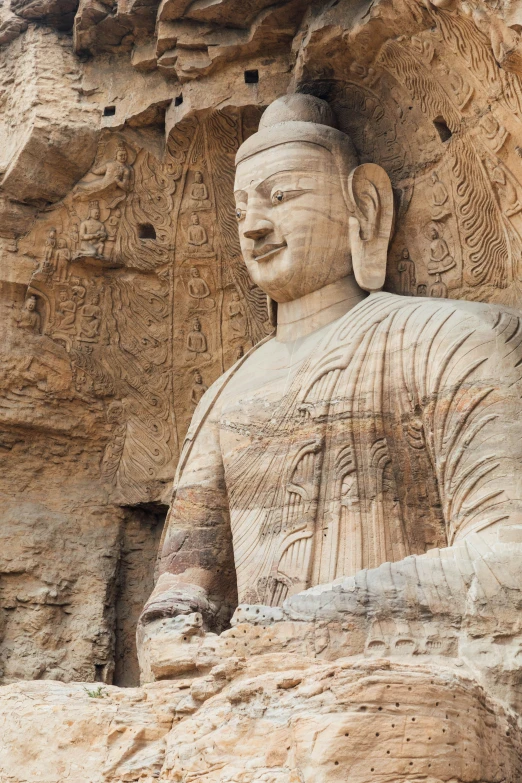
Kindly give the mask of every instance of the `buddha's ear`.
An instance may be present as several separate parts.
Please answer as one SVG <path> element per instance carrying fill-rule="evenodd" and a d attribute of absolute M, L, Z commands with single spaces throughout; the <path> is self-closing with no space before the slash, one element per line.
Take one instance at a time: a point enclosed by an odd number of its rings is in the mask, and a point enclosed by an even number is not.
<path fill-rule="evenodd" d="M 348 181 L 348 192 L 353 211 L 350 217 L 350 241 L 353 269 L 358 286 L 367 291 L 378 291 L 383 287 L 385 278 L 388 246 L 392 230 L 394 209 L 392 188 L 389 177 L 382 167 L 371 163 L 359 165 L 351 174 Z"/>

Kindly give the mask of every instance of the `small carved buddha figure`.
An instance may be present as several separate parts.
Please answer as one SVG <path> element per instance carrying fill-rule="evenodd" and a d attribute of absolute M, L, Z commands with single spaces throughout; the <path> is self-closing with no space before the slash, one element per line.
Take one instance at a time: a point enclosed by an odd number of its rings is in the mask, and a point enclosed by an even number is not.
<path fill-rule="evenodd" d="M 203 383 L 203 379 L 199 370 L 195 370 L 194 375 L 194 383 L 191 392 L 191 401 L 194 407 L 196 407 L 203 396 L 208 389 L 208 387 Z"/>
<path fill-rule="evenodd" d="M 202 171 L 196 171 L 194 177 L 194 182 L 191 187 L 190 192 L 191 208 L 195 210 L 201 210 L 210 208 L 210 203 L 208 189 L 204 181 Z"/>
<path fill-rule="evenodd" d="M 68 292 L 64 289 L 60 289 L 59 301 L 56 307 L 55 324 L 56 330 L 62 332 L 71 333 L 75 333 L 75 321 L 77 309 L 77 304 L 74 298 L 68 298 Z"/>
<path fill-rule="evenodd" d="M 451 214 L 449 206 L 449 196 L 446 187 L 440 180 L 437 172 L 432 172 L 431 177 L 432 184 L 431 201 L 431 215 L 433 220 L 442 220 Z"/>
<path fill-rule="evenodd" d="M 74 192 L 75 197 L 81 197 L 83 193 L 105 198 L 108 208 L 112 209 L 118 206 L 132 188 L 134 180 L 134 174 L 132 166 L 128 164 L 128 156 L 127 149 L 124 143 L 120 142 L 113 160 L 104 163 L 92 169 L 88 176 L 95 175 L 94 179 L 89 178 L 78 183 Z"/>
<path fill-rule="evenodd" d="M 502 166 L 491 159 L 487 157 L 485 164 L 491 181 L 498 195 L 500 206 L 507 217 L 511 217 L 522 210 L 522 205 L 519 200 L 517 191 L 511 180 Z"/>
<path fill-rule="evenodd" d="M 189 351 L 193 353 L 205 353 L 207 350 L 207 341 L 205 336 L 201 330 L 201 322 L 196 318 L 193 323 L 192 331 L 188 333 L 186 344 Z"/>
<path fill-rule="evenodd" d="M 38 333 L 40 332 L 41 320 L 40 315 L 36 309 L 36 297 L 32 295 L 26 298 L 23 309 L 21 311 L 17 323 L 18 327 L 33 332 Z"/>
<path fill-rule="evenodd" d="M 55 275 L 58 282 L 64 282 L 67 280 L 69 269 L 69 263 L 71 259 L 71 254 L 67 246 L 66 240 L 61 236 L 57 241 L 57 246 L 55 260 Z"/>
<path fill-rule="evenodd" d="M 429 230 L 429 235 L 431 240 L 430 249 L 430 259 L 427 266 L 428 274 L 440 274 L 453 268 L 456 262 L 451 256 L 446 242 L 441 236 L 437 227 L 431 226 Z"/>
<path fill-rule="evenodd" d="M 400 294 L 409 296 L 414 294 L 416 285 L 416 276 L 415 263 L 410 257 L 409 250 L 404 248 L 400 259 L 399 259 L 397 267 L 400 275 Z"/>
<path fill-rule="evenodd" d="M 199 269 L 196 267 L 192 267 L 190 271 L 191 277 L 189 278 L 187 286 L 189 295 L 195 299 L 204 299 L 210 295 L 210 290 L 205 280 L 201 276 Z"/>
<path fill-rule="evenodd" d="M 51 266 L 54 267 L 55 254 L 55 250 L 57 245 L 57 232 L 55 228 L 51 228 L 49 232 L 48 236 L 45 242 L 44 263 L 47 267 Z"/>
<path fill-rule="evenodd" d="M 198 247 L 205 246 L 208 242 L 208 238 L 206 230 L 200 223 L 199 216 L 195 213 L 191 215 L 191 222 L 188 229 L 188 244 Z"/>
<path fill-rule="evenodd" d="M 107 232 L 105 226 L 100 220 L 100 211 L 98 201 L 93 201 L 89 203 L 89 211 L 87 219 L 81 222 L 79 231 L 80 247 L 80 256 L 103 257 L 104 244 L 107 238 Z"/>
<path fill-rule="evenodd" d="M 494 115 L 490 111 L 481 118 L 480 123 L 483 133 L 483 137 L 486 143 L 494 152 L 498 152 L 500 150 L 507 138 L 508 134 L 507 130 L 502 126 Z"/>
<path fill-rule="evenodd" d="M 257 131 L 238 148 L 235 189 L 236 209 L 242 253 L 251 278 L 270 297 L 277 322 L 275 335 L 250 350 L 204 394 L 192 421 L 182 451 L 162 548 L 157 584 L 143 612 L 138 633 L 140 660 L 151 678 L 161 671 L 181 672 L 189 650 L 182 628 L 193 627 L 196 612 L 204 633 L 223 629 L 239 601 L 261 617 L 267 607 L 279 607 L 279 616 L 299 620 L 322 603 L 335 619 L 346 604 L 343 622 L 366 613 L 366 596 L 376 614 L 392 611 L 401 595 L 418 618 L 436 568 L 444 600 L 455 614 L 461 610 L 452 592 L 479 559 L 501 545 L 507 558 L 522 524 L 522 326 L 516 312 L 489 304 L 383 293 L 388 247 L 393 224 L 393 195 L 390 180 L 380 165 L 359 164 L 351 139 L 338 130 L 329 104 L 310 95 L 287 95 L 268 106 Z M 446 248 L 433 233 L 435 274 L 454 265 Z M 198 323 L 186 342 L 195 353 L 206 348 Z"/>
<path fill-rule="evenodd" d="M 94 341 L 98 338 L 100 329 L 102 313 L 101 309 L 99 305 L 100 299 L 99 293 L 95 291 L 91 293 L 86 304 L 81 308 L 80 317 L 79 334 L 80 338 Z"/>
<path fill-rule="evenodd" d="M 434 282 L 430 286 L 429 292 L 429 296 L 435 298 L 447 298 L 448 294 L 448 290 L 446 285 L 442 279 L 440 274 L 436 274 Z"/>
<path fill-rule="evenodd" d="M 228 311 L 232 330 L 238 334 L 238 335 L 245 336 L 246 332 L 246 314 L 244 306 L 240 299 L 239 291 L 235 290 L 232 295 L 232 300 L 228 306 Z"/>

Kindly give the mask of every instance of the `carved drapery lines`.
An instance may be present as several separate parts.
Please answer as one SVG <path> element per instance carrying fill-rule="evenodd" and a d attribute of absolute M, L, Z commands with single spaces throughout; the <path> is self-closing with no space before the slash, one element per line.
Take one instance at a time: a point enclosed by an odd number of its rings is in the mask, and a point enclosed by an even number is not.
<path fill-rule="evenodd" d="M 498 414 L 494 411 L 488 411 L 494 386 L 482 385 L 471 396 L 468 389 L 470 377 L 487 361 L 487 357 L 474 358 L 468 342 L 474 338 L 475 330 L 471 327 L 461 336 L 449 343 L 436 377 L 432 379 L 430 386 L 440 400 L 431 412 L 432 417 L 438 416 L 441 420 L 435 436 L 435 466 L 443 492 L 441 496 L 447 528 L 448 544 L 452 544 L 462 525 L 473 528 L 472 521 L 477 515 L 481 515 L 476 530 L 498 521 L 496 512 L 493 520 L 489 517 L 484 518 L 488 511 L 495 510 L 496 500 L 503 492 L 495 488 L 480 495 L 481 488 L 486 487 L 488 480 L 500 464 L 494 452 L 482 456 L 471 462 L 472 444 L 486 428 L 497 420 Z M 450 319 L 444 325 L 447 336 Z"/>
<path fill-rule="evenodd" d="M 168 262 L 171 237 L 172 214 L 174 206 L 173 198 L 176 190 L 177 179 L 147 151 L 142 150 L 138 155 L 135 164 L 136 178 L 140 183 L 139 191 L 133 190 L 130 194 L 121 221 L 121 227 L 116 240 L 116 254 L 124 258 L 127 266 L 143 270 L 152 270 L 159 266 Z M 141 239 L 139 235 L 141 225 L 151 225 L 156 237 Z M 174 168 L 174 174 L 178 173 Z"/>
<path fill-rule="evenodd" d="M 412 97 L 418 100 L 423 111 L 432 121 L 441 115 L 452 132 L 458 131 L 461 123 L 461 114 L 449 99 L 437 80 L 422 59 L 407 51 L 397 41 L 389 41 L 383 47 L 379 56 L 379 61 L 398 81 L 406 86 Z"/>
<path fill-rule="evenodd" d="M 313 551 L 313 538 L 316 521 L 324 443 L 324 438 L 319 435 L 298 447 L 298 451 L 290 462 L 286 487 L 287 496 L 284 503 L 283 518 L 283 532 L 287 531 L 286 536 L 281 541 L 278 554 L 272 566 L 272 588 L 271 605 L 280 605 L 290 587 L 304 589 L 310 586 Z"/>
<path fill-rule="evenodd" d="M 484 170 L 474 147 L 468 138 L 468 143 L 456 141 L 452 149 L 452 170 L 455 180 L 455 202 L 463 248 L 463 266 L 464 282 L 473 287 L 487 282 L 503 289 L 508 283 L 506 259 L 510 259 L 510 247 L 505 234 L 505 229 Z"/>
<path fill-rule="evenodd" d="M 351 529 L 351 539 L 350 568 L 349 573 L 354 573 L 362 567 L 363 537 L 360 514 L 354 506 L 358 506 L 359 498 L 359 492 L 357 484 L 357 469 L 355 453 L 353 443 L 342 446 L 335 456 L 335 480 L 337 484 L 334 495 L 338 500 L 332 514 L 331 527 L 332 544 L 330 574 L 333 579 L 344 570 L 340 561 L 340 535 L 345 535 L 349 515 L 353 516 L 354 520 Z"/>
<path fill-rule="evenodd" d="M 434 25 L 438 30 L 443 40 L 454 53 L 459 55 L 480 81 L 493 87 L 499 85 L 498 68 L 490 49 L 486 36 L 478 30 L 474 22 L 461 14 L 439 9 L 435 10 L 430 8 L 428 12 Z"/>

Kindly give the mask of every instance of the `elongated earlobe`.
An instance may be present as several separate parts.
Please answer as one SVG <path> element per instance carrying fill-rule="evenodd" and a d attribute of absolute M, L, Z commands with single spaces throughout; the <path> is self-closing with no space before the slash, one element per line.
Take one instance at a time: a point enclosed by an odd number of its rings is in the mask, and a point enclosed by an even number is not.
<path fill-rule="evenodd" d="M 350 220 L 350 242 L 354 274 L 358 284 L 362 289 L 370 292 L 382 289 L 385 279 L 388 247 L 393 225 L 393 193 L 389 177 L 382 167 L 369 163 L 358 166 L 351 174 L 348 181 L 348 190 L 353 210 Z"/>

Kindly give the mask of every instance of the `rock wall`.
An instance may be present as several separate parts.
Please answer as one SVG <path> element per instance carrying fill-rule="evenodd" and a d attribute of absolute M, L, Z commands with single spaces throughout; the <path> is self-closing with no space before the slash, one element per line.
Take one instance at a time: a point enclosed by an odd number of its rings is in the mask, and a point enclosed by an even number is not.
<path fill-rule="evenodd" d="M 445 296 L 520 305 L 522 238 L 522 150 L 518 141 L 522 110 L 522 71 L 519 8 L 515 2 L 494 9 L 489 4 L 381 0 L 377 3 L 250 2 L 248 6 L 228 0 L 210 4 L 164 0 L 160 3 L 12 2 L 0 10 L 0 301 L 1 315 L 0 382 L 1 478 L 0 655 L 3 683 L 25 677 L 137 684 L 131 625 L 152 578 L 151 568 L 179 452 L 193 409 L 206 388 L 234 361 L 270 331 L 264 297 L 250 282 L 239 253 L 232 198 L 234 155 L 239 144 L 256 129 L 262 107 L 288 90 L 308 91 L 330 100 L 341 128 L 351 134 L 361 159 L 380 163 L 391 176 L 396 202 L 396 231 L 390 254 L 387 289 L 409 295 Z"/>

